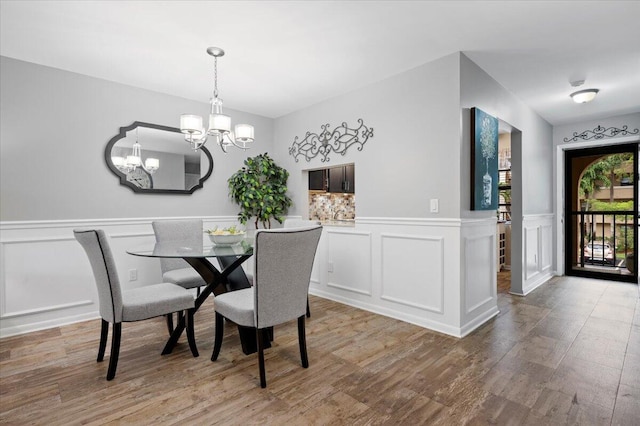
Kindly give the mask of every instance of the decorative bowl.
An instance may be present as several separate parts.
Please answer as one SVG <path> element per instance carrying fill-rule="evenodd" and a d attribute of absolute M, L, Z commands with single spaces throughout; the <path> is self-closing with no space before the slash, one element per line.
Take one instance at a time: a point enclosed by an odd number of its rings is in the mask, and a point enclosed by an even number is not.
<path fill-rule="evenodd" d="M 245 236 L 245 232 L 241 232 L 233 234 L 208 234 L 211 241 L 215 244 L 221 246 L 226 245 L 224 246 L 229 246 L 237 244 L 243 240 Z"/>

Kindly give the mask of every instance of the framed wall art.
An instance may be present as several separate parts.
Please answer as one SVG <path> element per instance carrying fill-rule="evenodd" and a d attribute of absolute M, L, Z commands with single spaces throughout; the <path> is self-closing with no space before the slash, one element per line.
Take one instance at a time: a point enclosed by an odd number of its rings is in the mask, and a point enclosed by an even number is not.
<path fill-rule="evenodd" d="M 471 111 L 471 210 L 498 210 L 498 205 L 498 119 L 475 107 Z"/>

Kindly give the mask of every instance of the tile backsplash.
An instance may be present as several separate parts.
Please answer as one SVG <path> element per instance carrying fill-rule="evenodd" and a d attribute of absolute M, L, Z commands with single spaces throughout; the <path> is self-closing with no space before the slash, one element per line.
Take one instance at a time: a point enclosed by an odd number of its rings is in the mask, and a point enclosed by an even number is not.
<path fill-rule="evenodd" d="M 309 219 L 324 221 L 335 219 L 355 219 L 355 194 L 315 192 L 309 192 Z"/>

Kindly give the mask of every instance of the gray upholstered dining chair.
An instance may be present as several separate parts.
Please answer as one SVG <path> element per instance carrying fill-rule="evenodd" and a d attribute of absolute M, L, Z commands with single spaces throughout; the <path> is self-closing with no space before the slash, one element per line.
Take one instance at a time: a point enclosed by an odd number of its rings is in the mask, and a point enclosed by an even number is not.
<path fill-rule="evenodd" d="M 203 228 L 203 221 L 199 219 L 191 219 L 187 220 L 152 221 L 152 225 L 157 242 L 174 241 L 187 241 L 197 245 L 202 244 Z M 188 289 L 193 288 L 197 288 L 206 285 L 202 278 L 185 260 L 181 259 L 161 258 L 161 268 L 164 281 L 176 284 Z"/>
<path fill-rule="evenodd" d="M 123 322 L 130 322 L 143 320 L 176 312 L 185 312 L 187 336 L 190 348 L 194 357 L 198 357 L 193 328 L 193 317 L 195 305 L 193 294 L 187 290 L 171 283 L 154 284 L 133 289 L 123 289 L 120 284 L 114 257 L 107 236 L 103 230 L 95 229 L 88 230 L 74 230 L 74 236 L 84 249 L 89 259 L 97 286 L 99 303 L 99 312 L 102 319 L 100 341 L 97 361 L 102 363 L 106 346 L 109 322 L 112 324 L 111 353 L 106 380 L 111 380 L 115 377 L 119 354 L 121 337 L 121 327 Z"/>
<path fill-rule="evenodd" d="M 284 220 L 283 225 L 284 228 L 307 227 L 321 225 L 321 222 L 317 220 L 312 220 L 300 219 L 288 218 Z M 250 271 L 245 271 L 245 272 L 250 283 L 253 283 L 253 275 Z M 306 316 L 309 317 L 309 315 Z"/>
<path fill-rule="evenodd" d="M 217 296 L 214 303 L 215 315 L 215 340 L 211 361 L 217 360 L 222 344 L 225 318 L 239 325 L 256 329 L 261 387 L 266 387 L 266 377 L 264 361 L 264 346 L 262 330 L 296 319 L 298 323 L 298 335 L 302 366 L 308 368 L 305 328 L 305 316 L 311 273 L 315 255 L 322 230 L 321 226 L 314 227 L 265 230 L 256 230 L 254 252 L 254 285 L 250 288 L 225 293 Z"/>
<path fill-rule="evenodd" d="M 321 225 L 321 222 L 318 220 L 310 220 L 304 219 L 286 218 L 283 223 L 284 228 L 290 228 L 305 227 Z M 307 300 L 306 315 L 309 319 L 311 315 L 310 310 L 309 303 Z"/>
<path fill-rule="evenodd" d="M 197 245 L 202 244 L 203 226 L 203 221 L 199 219 L 191 219 L 187 220 L 152 221 L 152 225 L 157 242 L 176 241 L 186 241 Z M 163 281 L 176 284 L 187 289 L 198 288 L 206 285 L 206 283 L 196 270 L 192 267 L 183 259 L 161 258 L 160 261 Z M 167 326 L 170 334 L 173 330 L 173 320 L 172 315 L 167 315 Z"/>
<path fill-rule="evenodd" d="M 292 228 L 305 227 L 316 226 L 321 225 L 321 221 L 316 220 L 297 219 L 289 218 L 284 220 L 283 227 L 286 228 Z M 245 271 L 248 280 L 253 286 L 253 273 Z M 310 309 L 308 301 L 307 304 L 307 309 L 306 314 L 307 318 L 310 318 Z"/>

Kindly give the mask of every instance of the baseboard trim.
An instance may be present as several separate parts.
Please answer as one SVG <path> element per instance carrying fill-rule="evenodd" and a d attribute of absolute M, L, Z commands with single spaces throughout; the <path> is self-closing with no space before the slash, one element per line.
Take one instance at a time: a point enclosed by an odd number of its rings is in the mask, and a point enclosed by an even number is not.
<path fill-rule="evenodd" d="M 490 309 L 478 316 L 461 327 L 461 333 L 460 337 L 464 337 L 471 333 L 476 329 L 481 326 L 488 321 L 499 314 L 499 310 L 497 306 L 492 306 Z"/>
<path fill-rule="evenodd" d="M 550 272 L 543 274 L 536 274 L 535 277 L 537 278 L 530 283 L 524 288 L 522 293 L 515 292 L 511 291 L 509 293 L 513 295 L 520 296 L 526 296 L 536 289 L 550 280 L 554 275 Z"/>
<path fill-rule="evenodd" d="M 4 338 L 48 329 L 91 320 L 98 319 L 100 318 L 98 312 L 92 312 L 59 318 L 26 324 L 0 328 L 0 338 Z"/>
<path fill-rule="evenodd" d="M 461 328 L 452 326 L 436 321 L 424 318 L 419 318 L 415 316 L 371 304 L 356 300 L 341 297 L 316 288 L 310 288 L 309 293 L 315 296 L 330 300 L 370 312 L 395 319 L 458 338 L 463 337 Z"/>
<path fill-rule="evenodd" d="M 52 306 L 34 309 L 16 312 L 8 312 L 0 316 L 0 320 L 8 320 L 6 319 L 21 317 L 54 311 L 68 309 L 83 306 L 92 305 L 94 301 L 90 300 L 82 300 L 74 302 L 61 305 Z"/>

